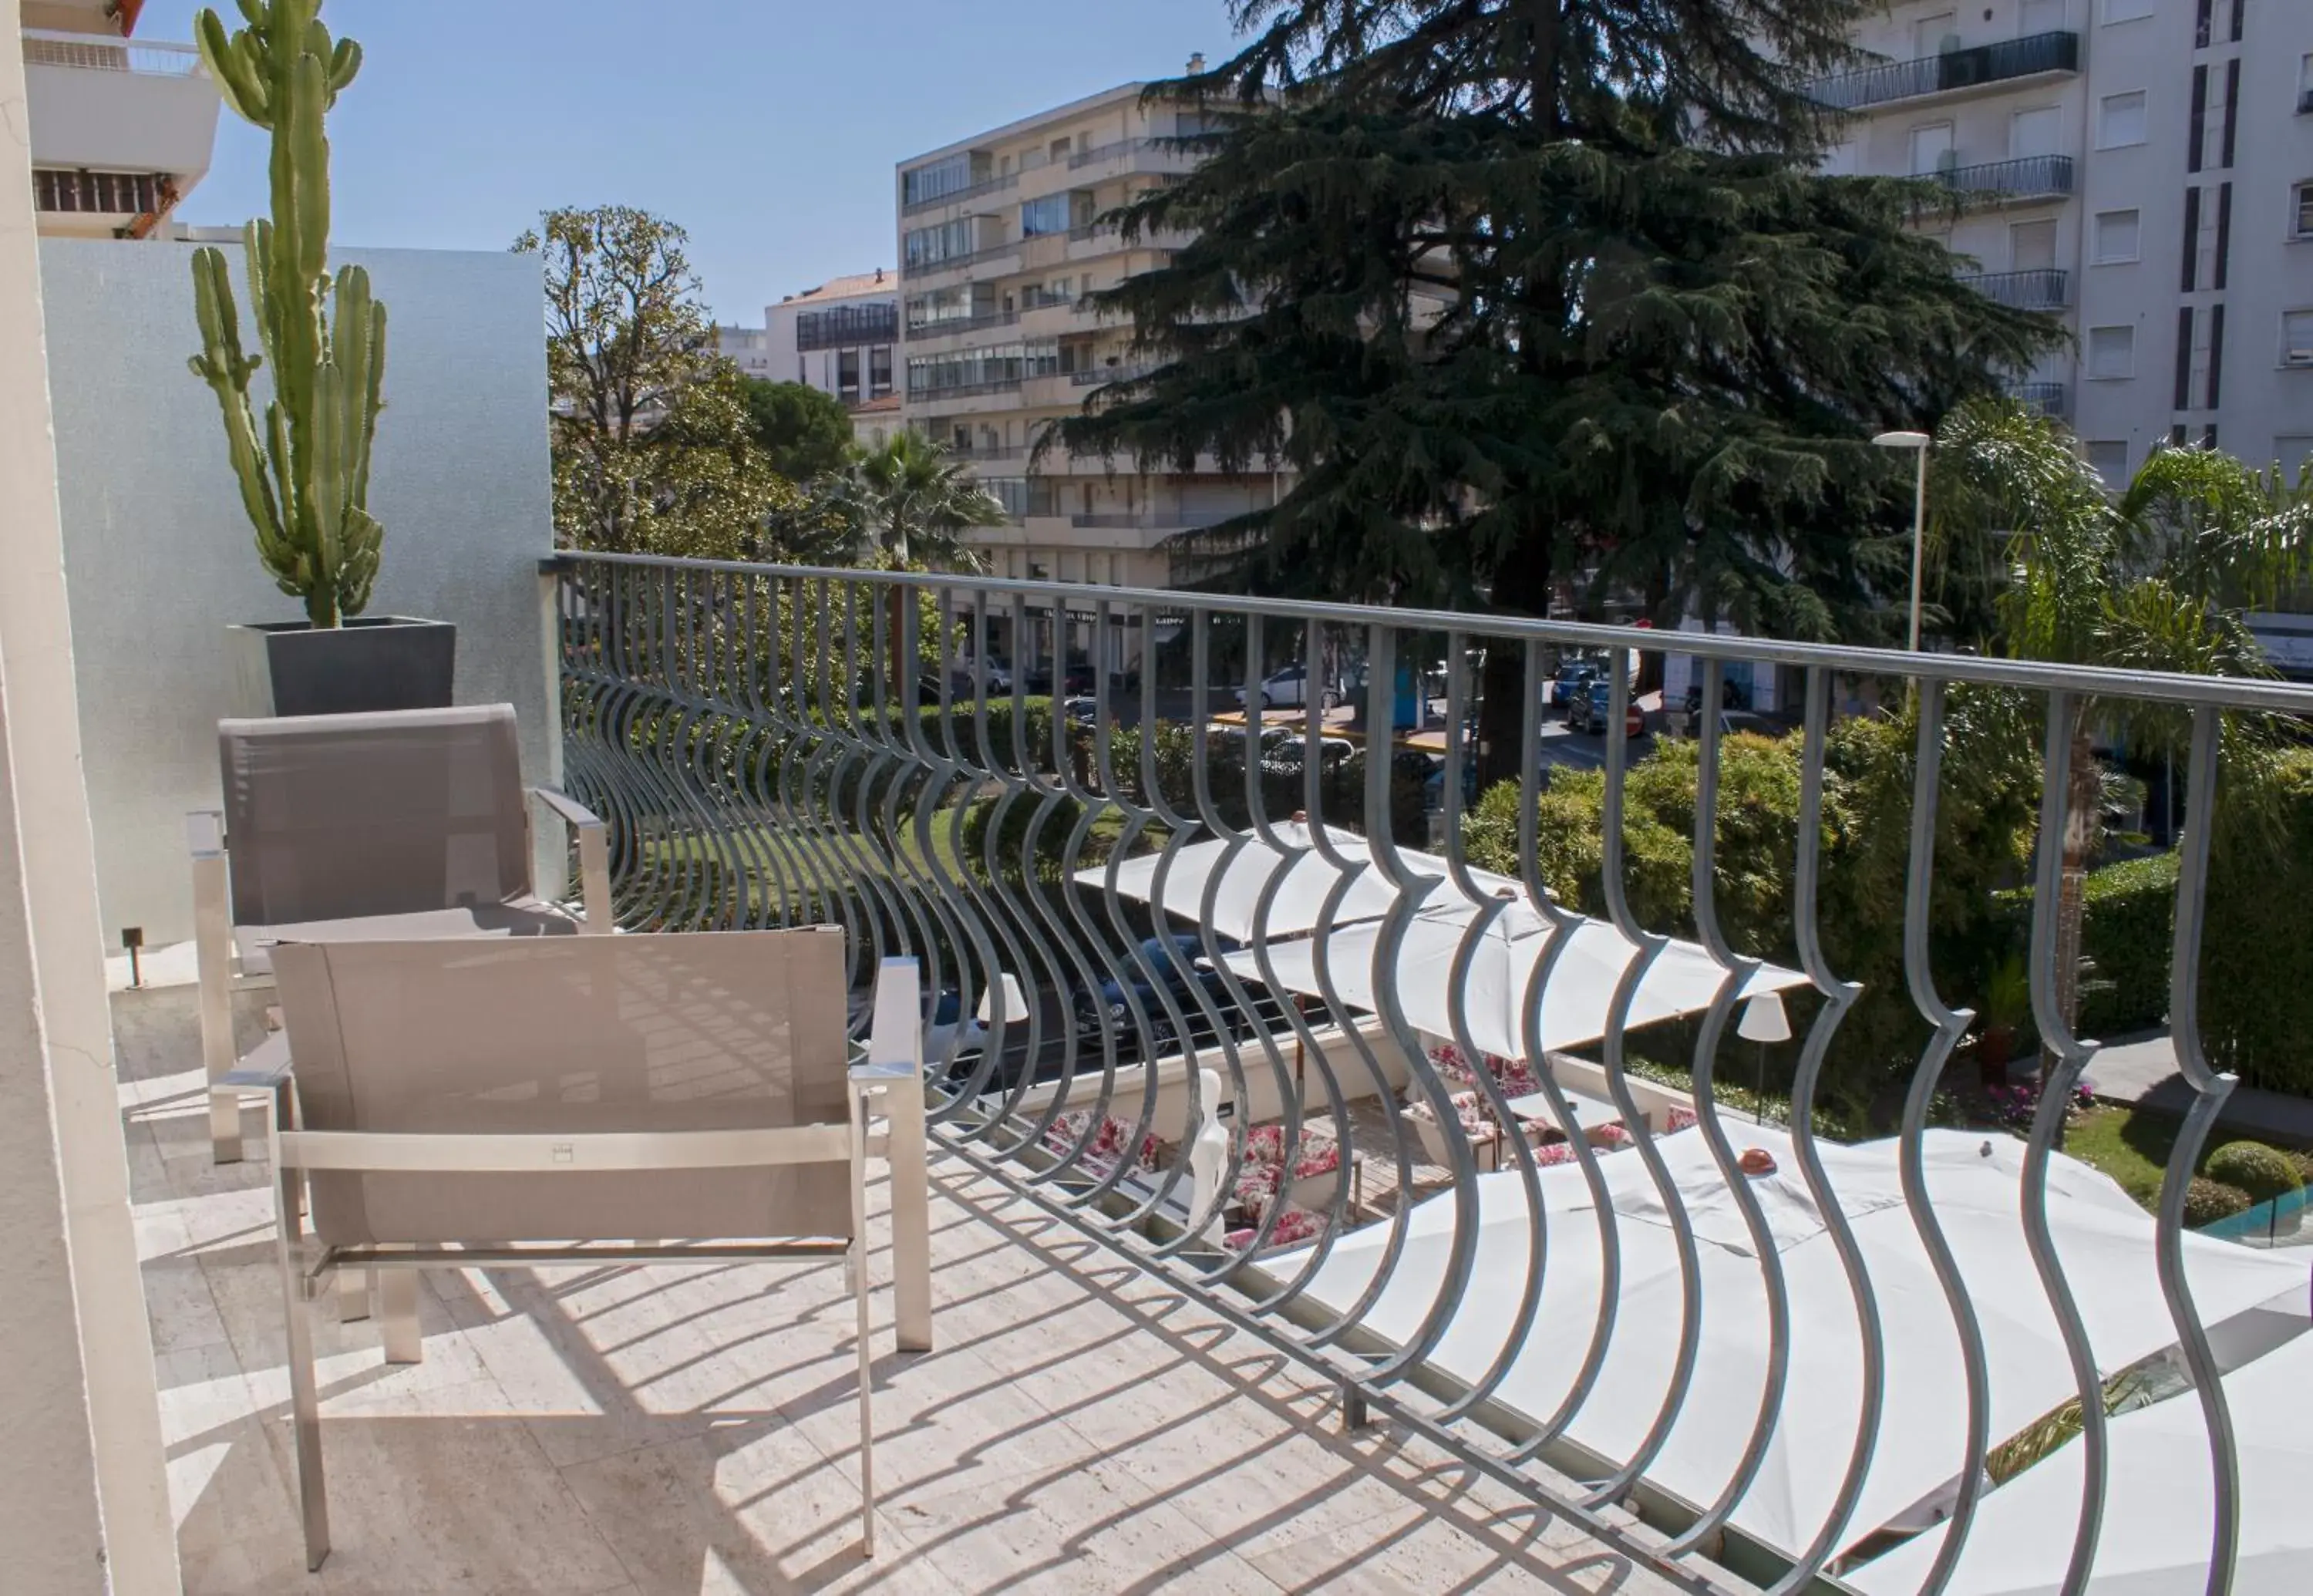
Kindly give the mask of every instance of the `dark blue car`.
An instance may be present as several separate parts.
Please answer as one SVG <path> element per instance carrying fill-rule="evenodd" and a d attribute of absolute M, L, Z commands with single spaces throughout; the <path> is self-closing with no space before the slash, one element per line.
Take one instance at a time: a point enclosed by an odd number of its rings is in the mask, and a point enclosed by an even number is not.
<path fill-rule="evenodd" d="M 1190 983 L 1196 983 L 1226 1014 L 1230 1003 L 1221 974 L 1196 963 L 1205 957 L 1205 941 L 1199 932 L 1148 938 L 1138 946 L 1138 958 L 1121 961 L 1116 971 L 1102 982 L 1096 992 L 1077 992 L 1073 1007 L 1078 1035 L 1096 1040 L 1104 1017 L 1118 1033 L 1121 1045 L 1129 1045 L 1138 1031 L 1128 992 L 1136 998 L 1152 1029 L 1152 1045 L 1159 1051 L 1174 1040 L 1174 1027 L 1149 974 L 1155 971 L 1197 1035 L 1201 1037 L 1210 1028 Z M 1234 940 L 1216 935 L 1213 945 L 1224 953 L 1237 950 Z"/>

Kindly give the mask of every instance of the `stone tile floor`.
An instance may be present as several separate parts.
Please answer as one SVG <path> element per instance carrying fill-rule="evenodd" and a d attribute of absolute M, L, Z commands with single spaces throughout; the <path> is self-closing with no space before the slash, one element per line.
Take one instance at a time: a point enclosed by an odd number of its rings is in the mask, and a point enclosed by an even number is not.
<path fill-rule="evenodd" d="M 936 1351 L 911 1358 L 891 1352 L 888 1292 L 875 1298 L 878 1556 L 859 1556 L 850 1312 L 836 1264 L 473 1271 L 425 1276 L 422 1364 L 385 1366 L 374 1326 L 315 1312 L 334 1552 L 319 1575 L 305 1574 L 295 1512 L 279 1302 L 264 1165 L 211 1166 L 205 1132 L 190 1029 L 147 1024 L 124 1035 L 126 1129 L 187 1591 L 203 1596 L 233 1593 L 605 1592 L 1668 1592 L 1678 1588 L 1386 1423 L 1342 1437 L 1331 1388 L 1155 1279 L 950 1161 L 934 1163 Z"/>

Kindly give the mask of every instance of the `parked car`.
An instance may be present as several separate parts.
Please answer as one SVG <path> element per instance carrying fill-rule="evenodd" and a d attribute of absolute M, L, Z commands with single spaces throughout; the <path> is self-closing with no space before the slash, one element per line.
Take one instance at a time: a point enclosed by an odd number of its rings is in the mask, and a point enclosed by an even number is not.
<path fill-rule="evenodd" d="M 1570 706 L 1567 722 L 1570 730 L 1604 734 L 1611 715 L 1612 683 L 1600 680 L 1593 682 Z M 1626 735 L 1634 737 L 1643 735 L 1645 728 L 1644 715 L 1634 701 L 1626 706 L 1625 722 Z"/>
<path fill-rule="evenodd" d="M 1139 958 L 1119 960 L 1115 974 L 1104 980 L 1096 991 L 1077 991 L 1073 999 L 1074 1023 L 1080 1036 L 1097 1039 L 1104 1018 L 1118 1031 L 1120 1046 L 1129 1045 L 1139 1035 L 1128 992 L 1136 998 L 1151 1027 L 1152 1051 L 1165 1049 L 1174 1038 L 1175 1031 L 1148 972 L 1155 971 L 1198 1035 L 1209 1028 L 1190 988 L 1192 982 L 1202 988 L 1217 1007 L 1228 1008 L 1226 983 L 1218 971 L 1200 965 L 1206 952 L 1200 933 L 1192 932 L 1148 938 L 1139 945 Z M 1224 952 L 1236 951 L 1236 942 L 1218 936 L 1215 944 Z"/>
<path fill-rule="evenodd" d="M 1721 680 L 1721 709 L 1739 711 L 1746 708 L 1743 692 L 1739 683 L 1730 678 Z M 1699 714 L 1702 707 L 1702 683 L 1698 681 L 1689 684 L 1684 696 L 1684 709 L 1690 716 Z"/>
<path fill-rule="evenodd" d="M 1601 668 L 1596 661 L 1579 658 L 1562 660 L 1553 679 L 1554 701 L 1571 716 L 1574 702 L 1587 692 L 1590 686 L 1601 677 Z"/>
<path fill-rule="evenodd" d="M 1091 697 L 1079 695 L 1068 698 L 1063 704 L 1063 713 L 1068 720 L 1079 726 L 1091 727 L 1097 723 L 1098 707 L 1097 701 Z"/>
<path fill-rule="evenodd" d="M 1009 692 L 1011 688 L 1011 674 L 1008 661 L 991 656 L 982 662 L 988 692 L 992 694 Z M 968 696 L 974 691 L 975 669 L 974 663 L 967 659 L 957 667 L 958 692 L 959 696 Z"/>
<path fill-rule="evenodd" d="M 1306 763 L 1308 741 L 1303 735 L 1287 735 L 1271 745 L 1264 737 L 1263 766 L 1273 771 L 1301 771 Z M 1330 768 L 1348 758 L 1356 745 L 1346 738 L 1324 736 L 1318 740 L 1321 766 Z"/>
<path fill-rule="evenodd" d="M 1308 676 L 1306 665 L 1297 663 L 1282 668 L 1263 680 L 1255 691 L 1239 690 L 1236 695 L 1238 704 L 1248 707 L 1256 700 L 1264 708 L 1305 707 L 1308 701 Z M 1320 689 L 1320 702 L 1330 708 L 1336 696 L 1331 689 Z"/>

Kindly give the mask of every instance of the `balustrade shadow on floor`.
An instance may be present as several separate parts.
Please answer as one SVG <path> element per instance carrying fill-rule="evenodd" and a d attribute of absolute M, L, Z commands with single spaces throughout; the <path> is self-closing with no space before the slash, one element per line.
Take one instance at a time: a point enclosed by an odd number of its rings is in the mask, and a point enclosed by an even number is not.
<path fill-rule="evenodd" d="M 123 1114 L 187 1588 L 192 1593 L 879 1592 L 1665 1592 L 1679 1588 L 1388 1424 L 1341 1435 L 1332 1388 L 1148 1275 L 956 1166 L 935 1167 L 934 1259 L 940 1350 L 875 1360 L 882 1553 L 870 1564 L 857 1556 L 848 1307 L 836 1265 L 471 1271 L 427 1278 L 424 1362 L 388 1368 L 371 1323 L 316 1322 L 337 1552 L 319 1575 L 305 1574 L 295 1508 L 283 1339 L 263 1164 L 213 1167 L 197 1038 L 163 1000 L 123 1032 Z M 889 1294 L 878 1290 L 876 1342 L 890 1347 Z"/>

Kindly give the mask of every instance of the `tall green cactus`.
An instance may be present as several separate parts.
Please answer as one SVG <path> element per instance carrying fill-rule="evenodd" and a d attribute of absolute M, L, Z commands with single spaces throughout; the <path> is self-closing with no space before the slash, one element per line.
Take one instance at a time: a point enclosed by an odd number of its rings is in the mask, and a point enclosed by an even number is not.
<path fill-rule="evenodd" d="M 251 221 L 245 234 L 249 290 L 264 355 L 244 356 L 229 273 L 221 251 L 198 251 L 192 268 L 204 351 L 189 363 L 217 396 L 234 469 L 262 563 L 284 592 L 303 601 L 312 625 L 330 628 L 365 608 L 377 574 L 383 528 L 366 509 L 370 459 L 381 401 L 386 318 L 363 269 L 348 265 L 331 279 L 326 264 L 330 199 L 324 115 L 360 68 L 361 51 L 353 40 L 334 40 L 319 17 L 321 0 L 238 0 L 248 26 L 228 36 L 216 11 L 204 9 L 195 28 L 200 53 L 226 104 L 245 120 L 269 131 L 272 218 Z M 248 390 L 251 374 L 269 361 L 274 391 L 259 427 Z"/>

